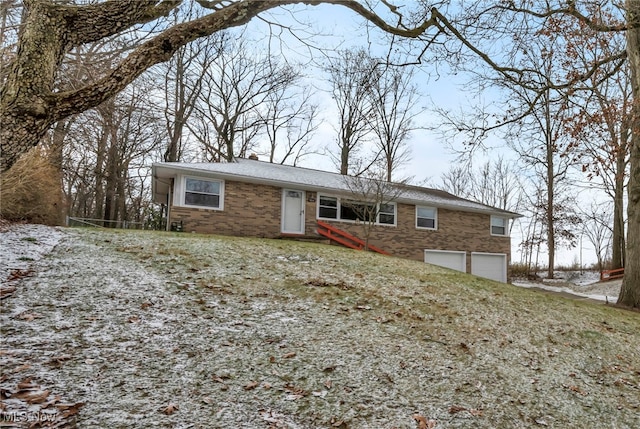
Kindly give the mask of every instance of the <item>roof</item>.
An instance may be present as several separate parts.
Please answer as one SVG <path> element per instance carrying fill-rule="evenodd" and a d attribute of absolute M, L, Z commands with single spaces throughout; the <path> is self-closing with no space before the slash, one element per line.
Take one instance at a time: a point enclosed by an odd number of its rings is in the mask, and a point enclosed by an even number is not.
<path fill-rule="evenodd" d="M 162 179 L 169 179 L 179 174 L 189 174 L 198 176 L 272 185 L 282 187 L 300 188 L 310 191 L 345 194 L 352 192 L 344 175 L 324 171 L 278 164 L 255 160 L 238 158 L 234 162 L 222 163 L 196 163 L 162 162 L 153 164 L 153 185 L 154 201 L 159 202 L 164 202 L 169 191 L 169 182 Z M 432 206 L 458 210 L 500 215 L 512 218 L 522 217 L 519 214 L 489 206 L 453 195 L 445 191 L 422 187 L 400 184 L 394 184 L 394 201 L 412 204 Z"/>

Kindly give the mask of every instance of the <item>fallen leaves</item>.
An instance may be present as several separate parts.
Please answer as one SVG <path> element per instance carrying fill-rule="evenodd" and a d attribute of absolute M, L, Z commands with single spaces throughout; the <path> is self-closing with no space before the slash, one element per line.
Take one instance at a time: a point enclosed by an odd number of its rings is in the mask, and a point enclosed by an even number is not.
<path fill-rule="evenodd" d="M 31 269 L 15 269 L 10 272 L 8 277 L 7 280 L 9 282 L 19 280 L 26 277 L 33 275 L 33 270 Z"/>
<path fill-rule="evenodd" d="M 246 391 L 255 389 L 259 384 L 260 383 L 255 381 L 251 381 L 244 386 L 243 385 L 243 389 L 246 390 Z"/>
<path fill-rule="evenodd" d="M 19 399 L 32 404 L 39 404 L 45 402 L 51 392 L 48 390 L 34 390 L 28 389 L 26 390 L 22 390 L 18 392 L 11 395 L 11 398 L 15 399 Z"/>
<path fill-rule="evenodd" d="M 563 385 L 563 387 L 582 396 L 586 396 L 589 394 L 583 390 L 579 387 L 575 385 Z"/>
<path fill-rule="evenodd" d="M 411 417 L 417 422 L 418 426 L 419 429 L 432 429 L 436 427 L 437 423 L 435 420 L 431 419 L 427 419 L 427 418 L 423 416 L 418 414 L 415 414 Z"/>
<path fill-rule="evenodd" d="M 75 427 L 75 422 L 70 419 L 77 414 L 84 403 L 80 402 L 76 403 L 61 402 L 62 400 L 60 395 L 54 395 L 50 389 L 46 389 L 34 381 L 30 378 L 26 378 L 16 384 L 15 388 L 0 388 L 0 397 L 3 401 L 0 409 L 7 415 L 25 416 L 31 423 L 30 427 Z M 4 377 L 3 382 L 7 380 Z"/>
<path fill-rule="evenodd" d="M 469 412 L 472 416 L 476 417 L 483 416 L 483 411 L 478 409 L 468 408 L 460 406 L 452 405 L 454 406 L 450 406 L 448 412 L 451 414 L 456 414 L 462 412 Z"/>
<path fill-rule="evenodd" d="M 172 403 L 169 403 L 167 406 L 162 409 L 162 413 L 163 413 L 166 415 L 171 415 L 178 411 L 179 411 L 179 407 L 176 405 Z"/>
<path fill-rule="evenodd" d="M 289 392 L 285 397 L 285 400 L 292 401 L 303 398 L 304 397 L 309 395 L 309 392 L 304 389 L 301 388 L 289 383 L 285 384 L 284 389 Z"/>
<path fill-rule="evenodd" d="M 311 279 L 305 283 L 305 285 L 319 287 L 334 287 L 343 290 L 349 290 L 353 288 L 353 286 L 349 285 L 342 280 L 335 282 L 331 282 L 321 279 Z"/>
<path fill-rule="evenodd" d="M 23 320 L 28 322 L 32 321 L 37 318 L 41 318 L 42 317 L 40 314 L 34 313 L 22 312 L 16 316 L 18 319 Z"/>
<path fill-rule="evenodd" d="M 14 286 L 4 286 L 0 287 L 0 299 L 4 299 L 10 296 L 16 291 L 16 287 Z"/>

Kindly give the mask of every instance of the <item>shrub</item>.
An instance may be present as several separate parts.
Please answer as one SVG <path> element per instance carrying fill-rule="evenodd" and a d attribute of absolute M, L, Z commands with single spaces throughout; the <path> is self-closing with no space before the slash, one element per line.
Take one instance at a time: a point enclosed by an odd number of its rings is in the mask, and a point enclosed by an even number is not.
<path fill-rule="evenodd" d="M 516 262 L 511 264 L 509 268 L 511 277 L 516 278 L 527 278 L 528 274 L 529 274 L 529 270 L 526 264 L 524 263 L 520 263 Z"/>
<path fill-rule="evenodd" d="M 63 209 L 63 200 L 59 172 L 49 161 L 42 149 L 35 148 L 19 159 L 7 172 L 3 173 L 0 182 L 0 217 L 13 221 L 25 221 L 50 225 L 61 225 Z"/>

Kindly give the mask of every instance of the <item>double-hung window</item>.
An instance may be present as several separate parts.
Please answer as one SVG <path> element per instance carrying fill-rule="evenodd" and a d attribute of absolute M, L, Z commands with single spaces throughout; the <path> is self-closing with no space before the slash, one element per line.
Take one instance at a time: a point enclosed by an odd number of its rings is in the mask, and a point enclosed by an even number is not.
<path fill-rule="evenodd" d="M 391 203 L 387 203 L 385 204 L 380 204 L 378 215 L 378 221 L 380 224 L 395 225 L 395 217 L 396 205 Z"/>
<path fill-rule="evenodd" d="M 217 180 L 198 179 L 186 177 L 185 180 L 184 205 L 189 206 L 193 206 L 209 208 L 220 209 L 222 204 L 222 182 Z"/>
<path fill-rule="evenodd" d="M 424 207 L 416 206 L 416 228 L 423 229 L 437 229 L 437 209 L 432 207 Z"/>
<path fill-rule="evenodd" d="M 491 235 L 506 236 L 508 231 L 507 227 L 508 223 L 508 219 L 504 217 L 495 216 L 491 216 Z"/>

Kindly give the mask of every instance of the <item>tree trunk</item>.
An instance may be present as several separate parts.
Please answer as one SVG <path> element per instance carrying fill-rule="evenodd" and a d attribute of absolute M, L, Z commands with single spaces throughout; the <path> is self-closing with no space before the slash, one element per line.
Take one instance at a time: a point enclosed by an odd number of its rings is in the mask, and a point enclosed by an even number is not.
<path fill-rule="evenodd" d="M 96 161 L 94 171 L 95 190 L 93 214 L 91 215 L 96 219 L 102 219 L 104 215 L 104 185 L 106 154 L 106 149 L 108 146 L 108 130 L 104 127 L 97 142 L 96 155 Z"/>
<path fill-rule="evenodd" d="M 342 175 L 346 175 L 348 174 L 348 170 L 350 153 L 349 146 L 348 142 L 342 144 L 341 150 L 340 167 L 340 174 Z"/>
<path fill-rule="evenodd" d="M 23 154 L 39 143 L 53 123 L 51 107 L 46 97 L 52 92 L 55 76 L 64 54 L 63 48 L 66 37 L 66 26 L 62 14 L 56 13 L 56 8 L 45 2 L 25 2 L 21 32 L 18 44 L 18 52 L 4 86 L 0 91 L 0 141 L 2 145 L 2 156 L 0 160 L 0 171 L 6 171 Z"/>
<path fill-rule="evenodd" d="M 554 279 L 555 257 L 556 244 L 555 241 L 555 224 L 554 217 L 555 209 L 554 205 L 555 191 L 554 151 L 553 132 L 551 125 L 549 106 L 549 102 L 547 97 L 547 104 L 545 105 L 546 139 L 546 171 L 547 175 L 546 180 L 547 190 L 546 213 L 548 256 L 548 269 L 547 278 Z"/>
<path fill-rule="evenodd" d="M 625 232 L 624 223 L 624 199 L 625 165 L 626 151 L 620 151 L 616 156 L 616 171 L 614 195 L 614 208 L 613 225 L 612 248 L 612 264 L 611 269 L 616 269 L 624 267 L 625 242 L 624 237 Z"/>
<path fill-rule="evenodd" d="M 303 2 L 299 0 L 279 0 L 245 1 L 232 3 L 198 19 L 173 26 L 138 47 L 101 79 L 92 85 L 65 92 L 53 92 L 55 77 L 66 51 L 71 47 L 100 40 L 135 25 L 153 21 L 181 4 L 178 0 L 160 2 L 149 0 L 102 2 L 90 5 L 72 7 L 58 2 L 39 0 L 23 1 L 23 16 L 16 55 L 0 93 L 0 145 L 2 153 L 0 160 L 0 171 L 7 171 L 20 156 L 36 146 L 55 122 L 97 106 L 117 94 L 153 65 L 167 61 L 177 49 L 196 39 L 208 36 L 221 30 L 244 25 L 261 12 L 283 5 Z M 354 1 L 341 4 L 370 19 L 377 18 Z M 385 31 L 396 31 L 403 35 L 406 30 L 391 27 L 376 19 Z M 422 31 L 406 34 L 411 37 L 417 37 Z M 319 4 L 323 1 L 304 1 L 308 4 Z"/>
<path fill-rule="evenodd" d="M 620 304 L 640 309 L 640 124 L 640 3 L 636 0 L 627 0 L 626 4 L 629 28 L 627 32 L 627 51 L 632 77 L 632 90 L 634 99 L 633 112 L 633 124 L 630 163 L 630 172 L 628 190 L 628 219 L 627 242 L 627 254 L 624 279 L 618 300 Z"/>
<path fill-rule="evenodd" d="M 117 129 L 114 125 L 111 129 L 107 130 L 109 134 L 109 150 L 107 156 L 105 182 L 105 201 L 103 218 L 105 222 L 103 226 L 108 227 L 114 227 L 116 223 L 107 221 L 117 220 L 115 217 L 117 208 L 116 194 L 116 190 L 118 178 L 117 176 L 118 152 L 118 140 Z"/>

